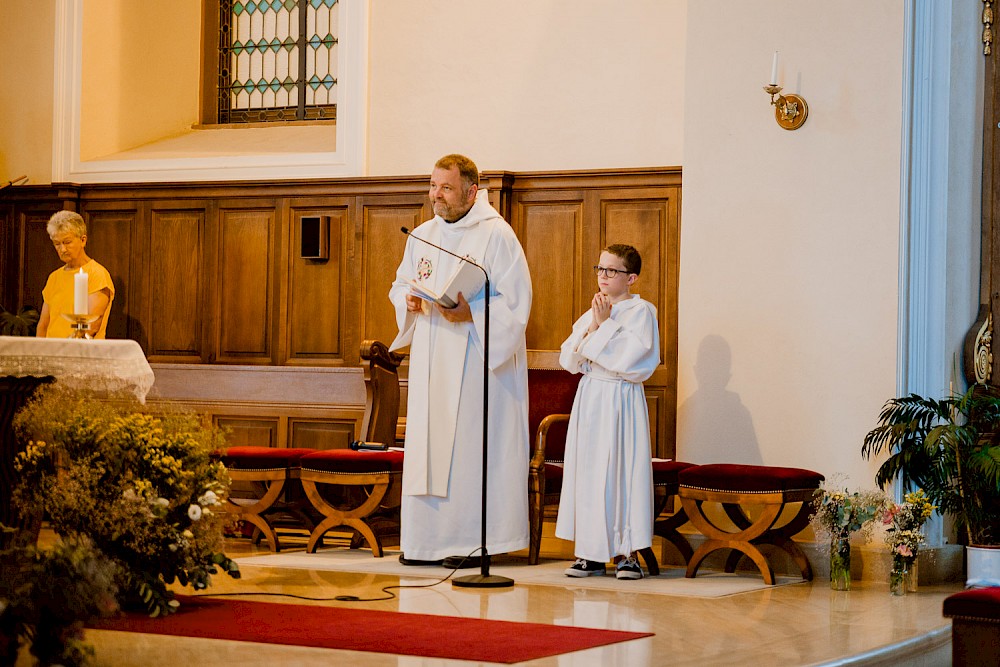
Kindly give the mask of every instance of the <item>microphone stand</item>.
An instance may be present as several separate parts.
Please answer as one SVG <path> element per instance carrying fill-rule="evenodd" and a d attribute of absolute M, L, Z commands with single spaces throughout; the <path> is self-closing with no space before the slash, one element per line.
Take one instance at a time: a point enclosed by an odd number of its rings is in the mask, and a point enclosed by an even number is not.
<path fill-rule="evenodd" d="M 452 579 L 453 586 L 476 588 L 499 588 L 513 586 L 514 582 L 511 578 L 490 574 L 490 558 L 487 548 L 488 463 L 488 423 L 489 405 L 488 401 L 489 383 L 490 304 L 491 284 L 488 273 L 484 267 L 469 259 L 412 234 L 408 228 L 402 226 L 401 231 L 407 235 L 476 267 L 482 271 L 485 279 L 485 310 L 483 378 L 482 481 L 481 520 L 481 566 L 479 575 L 466 575 Z"/>

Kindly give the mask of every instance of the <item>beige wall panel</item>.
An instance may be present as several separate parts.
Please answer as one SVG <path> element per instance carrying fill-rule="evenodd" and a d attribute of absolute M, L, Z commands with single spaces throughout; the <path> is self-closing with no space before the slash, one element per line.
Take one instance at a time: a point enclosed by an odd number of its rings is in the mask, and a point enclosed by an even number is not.
<path fill-rule="evenodd" d="M 291 418 L 289 422 L 289 447 L 306 447 L 320 450 L 337 449 L 346 449 L 350 443 L 356 439 L 357 422 L 349 420 L 337 421 L 326 421 L 298 419 Z"/>
<path fill-rule="evenodd" d="M 148 286 L 147 305 L 149 327 L 146 336 L 148 347 L 147 353 L 152 357 L 189 357 L 200 358 L 204 317 L 202 305 L 203 267 L 205 248 L 205 213 L 200 210 L 173 211 L 167 210 L 154 210 L 151 215 L 149 238 Z"/>
<path fill-rule="evenodd" d="M 533 297 L 531 314 L 526 331 L 527 349 L 534 350 L 558 351 L 563 340 L 568 336 L 579 313 L 574 305 L 578 300 L 578 295 L 574 295 L 572 286 L 580 283 L 580 272 L 586 272 L 586 268 L 580 268 L 578 258 L 580 251 L 579 237 L 583 214 L 581 201 L 522 201 L 517 204 L 517 215 L 524 230 L 522 241 L 532 278 Z"/>
<path fill-rule="evenodd" d="M 219 328 L 218 360 L 268 363 L 272 352 L 271 319 L 273 307 L 271 249 L 273 240 L 275 215 L 273 209 L 258 209 L 246 210 L 224 209 L 220 211 L 219 230 L 219 270 L 215 289 L 219 296 L 218 323 Z"/>
<path fill-rule="evenodd" d="M 289 266 L 288 289 L 288 359 L 293 360 L 327 360 L 342 357 L 342 314 L 344 309 L 345 289 L 343 278 L 343 265 L 344 249 L 341 240 L 349 234 L 350 217 L 346 206 L 335 209 L 292 209 L 291 240 L 288 255 Z M 303 216 L 323 216 L 329 218 L 329 256 L 328 260 L 306 259 L 301 257 L 301 228 L 300 221 Z"/>
<path fill-rule="evenodd" d="M 398 331 L 394 311 L 388 299 L 388 293 L 408 239 L 399 229 L 404 226 L 412 230 L 428 217 L 422 203 L 410 198 L 405 201 L 393 204 L 373 204 L 363 206 L 362 232 L 364 279 L 362 290 L 362 332 L 359 340 L 376 339 L 388 344 L 394 339 Z"/>
<path fill-rule="evenodd" d="M 135 252 L 133 241 L 137 218 L 137 211 L 133 209 L 116 211 L 90 211 L 87 217 L 88 235 L 86 250 L 88 255 L 106 268 L 111 275 L 115 289 L 115 296 L 107 326 L 106 337 L 117 339 L 130 337 L 130 330 L 133 326 L 131 321 L 136 315 L 132 313 L 130 296 L 132 287 L 131 259 Z"/>

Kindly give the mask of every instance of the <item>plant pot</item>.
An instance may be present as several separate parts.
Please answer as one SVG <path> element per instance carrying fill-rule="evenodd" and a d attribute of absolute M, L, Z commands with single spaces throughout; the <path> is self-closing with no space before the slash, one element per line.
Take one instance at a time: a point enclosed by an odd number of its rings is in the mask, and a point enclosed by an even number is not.
<path fill-rule="evenodd" d="M 981 587 L 1000 586 L 1000 545 L 992 546 L 981 545 L 977 546 L 966 546 L 967 574 L 966 587 Z"/>

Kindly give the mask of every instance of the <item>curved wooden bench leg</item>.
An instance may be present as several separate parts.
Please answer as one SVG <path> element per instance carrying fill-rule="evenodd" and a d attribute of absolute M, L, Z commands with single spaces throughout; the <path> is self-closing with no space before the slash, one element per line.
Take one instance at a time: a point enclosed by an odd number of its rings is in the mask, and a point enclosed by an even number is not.
<path fill-rule="evenodd" d="M 244 505 L 236 503 L 231 498 L 227 498 L 224 507 L 226 511 L 252 524 L 267 541 L 270 551 L 280 552 L 280 541 L 277 534 L 261 514 L 271 508 L 280 496 L 285 486 L 285 478 L 281 479 L 273 480 L 262 497 L 249 504 Z M 254 543 L 258 543 L 260 539 L 255 536 Z"/>
<path fill-rule="evenodd" d="M 367 479 L 363 485 L 371 485 L 373 489 L 361 505 L 346 511 L 336 508 L 325 500 L 317 487 L 317 483 L 339 484 L 349 486 L 362 485 L 353 483 L 349 478 L 332 474 L 327 478 L 320 481 L 303 475 L 301 482 L 306 495 L 316 510 L 326 517 L 312 530 L 306 549 L 308 553 L 314 553 L 326 532 L 338 526 L 346 526 L 351 528 L 363 537 L 371 549 L 374 557 L 383 557 L 383 551 L 380 539 L 365 521 L 367 517 L 377 510 L 385 496 L 389 486 L 390 479 L 388 473 L 384 477 L 373 484 Z M 355 542 L 352 535 L 352 547 Z"/>
<path fill-rule="evenodd" d="M 694 552 L 687 565 L 685 578 L 694 578 L 696 575 L 701 563 L 707 555 L 726 545 L 716 540 L 709 539 L 701 545 Z"/>
<path fill-rule="evenodd" d="M 637 552 L 642 559 L 646 566 L 649 576 L 659 576 L 660 571 L 658 562 L 651 546 L 637 551 Z"/>

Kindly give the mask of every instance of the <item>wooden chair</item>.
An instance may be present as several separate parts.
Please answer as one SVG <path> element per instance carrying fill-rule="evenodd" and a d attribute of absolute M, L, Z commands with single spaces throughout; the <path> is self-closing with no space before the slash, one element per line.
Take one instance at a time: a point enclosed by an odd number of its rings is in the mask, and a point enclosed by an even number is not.
<path fill-rule="evenodd" d="M 310 534 L 306 552 L 314 553 L 329 530 L 341 526 L 354 529 L 350 548 L 358 548 L 362 537 L 377 558 L 383 556 L 382 542 L 384 538 L 398 536 L 400 495 L 403 453 L 398 451 L 356 451 L 340 449 L 312 452 L 302 457 L 300 480 L 306 495 L 312 505 L 323 517 Z M 400 402 L 398 368 L 405 357 L 389 351 L 386 345 L 378 341 L 368 340 L 362 344 L 361 357 L 368 361 L 366 389 L 366 410 L 361 429 L 365 442 L 394 445 Z"/>
<path fill-rule="evenodd" d="M 561 369 L 528 369 L 528 412 L 529 432 L 534 436 L 534 449 L 529 468 L 529 564 L 538 564 L 543 523 L 547 508 L 552 516 L 558 507 L 561 489 L 567 425 L 580 376 Z"/>

